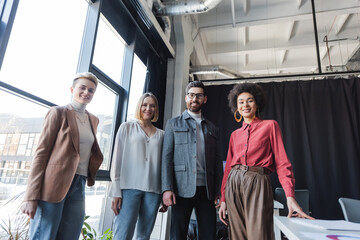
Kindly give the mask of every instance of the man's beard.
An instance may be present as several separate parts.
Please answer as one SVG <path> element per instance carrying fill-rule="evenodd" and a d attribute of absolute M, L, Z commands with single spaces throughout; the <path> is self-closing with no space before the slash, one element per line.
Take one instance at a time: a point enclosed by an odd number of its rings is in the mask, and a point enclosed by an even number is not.
<path fill-rule="evenodd" d="M 203 104 L 202 104 L 197 101 L 193 102 L 189 104 L 188 103 L 188 107 L 189 111 L 194 112 L 199 112 L 202 108 Z M 193 108 L 192 103 L 196 103 L 197 105 L 195 108 L 194 106 Z"/>

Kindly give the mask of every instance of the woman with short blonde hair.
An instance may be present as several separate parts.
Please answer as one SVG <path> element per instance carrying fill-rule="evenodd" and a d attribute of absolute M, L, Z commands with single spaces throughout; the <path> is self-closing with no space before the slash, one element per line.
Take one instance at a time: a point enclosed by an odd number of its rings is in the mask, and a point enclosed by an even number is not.
<path fill-rule="evenodd" d="M 71 88 L 72 100 L 68 105 L 52 107 L 45 117 L 43 128 L 32 163 L 23 205 L 21 210 L 30 217 L 30 240 L 57 239 L 77 240 L 80 234 L 85 214 L 85 183 L 89 186 L 94 185 L 96 173 L 104 159 L 96 138 L 96 132 L 99 121 L 97 117 L 85 110 L 86 106 L 91 102 L 96 91 L 98 80 L 96 76 L 88 72 L 75 74 Z"/>

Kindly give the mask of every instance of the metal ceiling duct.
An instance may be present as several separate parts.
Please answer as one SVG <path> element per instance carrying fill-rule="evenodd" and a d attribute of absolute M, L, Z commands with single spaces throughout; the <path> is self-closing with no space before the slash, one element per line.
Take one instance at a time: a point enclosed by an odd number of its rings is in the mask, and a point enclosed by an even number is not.
<path fill-rule="evenodd" d="M 191 66 L 189 71 L 191 75 L 192 74 L 196 74 L 194 75 L 201 74 L 216 74 L 214 73 L 220 74 L 227 77 L 234 78 L 240 78 L 249 77 L 245 75 L 247 74 L 239 74 L 223 66 L 215 65 L 202 65 L 198 66 Z"/>
<path fill-rule="evenodd" d="M 159 23 L 145 0 L 121 0 L 130 13 L 134 18 L 134 19 L 144 31 L 145 35 L 151 43 L 154 51 L 157 52 L 161 45 L 166 47 L 167 51 L 168 49 L 169 57 L 175 57 L 175 52 L 172 46 L 169 41 L 169 38 L 171 30 L 171 26 L 170 19 L 167 17 L 162 18 L 164 22 L 164 32 Z"/>
<path fill-rule="evenodd" d="M 203 13 L 208 11 L 216 7 L 222 0 L 187 0 L 175 1 L 175 0 L 163 2 L 160 0 L 154 0 L 153 4 L 154 4 L 155 11 L 156 15 L 169 16 L 181 15 L 196 14 Z"/>
<path fill-rule="evenodd" d="M 168 40 L 169 38 L 170 40 L 171 30 L 171 24 L 170 17 L 168 16 L 161 16 L 162 22 L 163 20 L 164 28 L 164 33 Z"/>

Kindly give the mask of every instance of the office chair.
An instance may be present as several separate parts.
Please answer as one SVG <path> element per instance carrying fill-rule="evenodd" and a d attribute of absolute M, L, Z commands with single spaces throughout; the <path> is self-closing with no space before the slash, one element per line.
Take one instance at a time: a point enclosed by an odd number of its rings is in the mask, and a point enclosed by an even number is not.
<path fill-rule="evenodd" d="M 311 213 L 309 209 L 309 190 L 307 189 L 295 189 L 295 196 L 296 200 L 300 206 L 306 214 L 310 215 Z M 279 211 L 279 215 L 282 216 L 287 216 L 288 214 L 287 202 L 284 190 L 282 189 L 284 188 L 276 188 L 275 190 L 275 194 L 274 199 L 284 205 L 284 209 L 280 209 Z"/>
<path fill-rule="evenodd" d="M 348 198 L 339 198 L 338 200 L 341 206 L 342 210 L 345 220 L 351 222 L 360 223 L 360 200 Z"/>

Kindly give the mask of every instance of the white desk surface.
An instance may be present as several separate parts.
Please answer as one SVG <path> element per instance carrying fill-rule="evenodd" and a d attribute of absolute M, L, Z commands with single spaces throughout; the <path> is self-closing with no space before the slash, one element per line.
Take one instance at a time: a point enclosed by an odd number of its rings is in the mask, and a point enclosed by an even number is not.
<path fill-rule="evenodd" d="M 286 235 L 289 240 L 318 240 L 325 239 L 323 240 L 329 239 L 327 240 L 334 239 L 360 239 L 360 231 L 342 231 L 324 230 L 296 223 L 291 221 L 291 218 L 280 216 L 274 216 L 274 224 Z M 339 238 L 333 238 L 337 236 Z"/>
<path fill-rule="evenodd" d="M 284 207 L 285 206 L 281 203 L 275 200 L 274 201 L 274 207 L 272 208 L 277 209 L 283 209 Z"/>
<path fill-rule="evenodd" d="M 275 200 L 274 201 L 274 208 L 273 206 L 274 210 L 273 214 L 274 218 L 275 216 L 279 216 L 279 211 L 284 208 L 284 205 L 281 203 Z M 280 230 L 276 225 L 274 221 L 274 226 L 275 240 L 281 240 L 281 234 Z"/>

